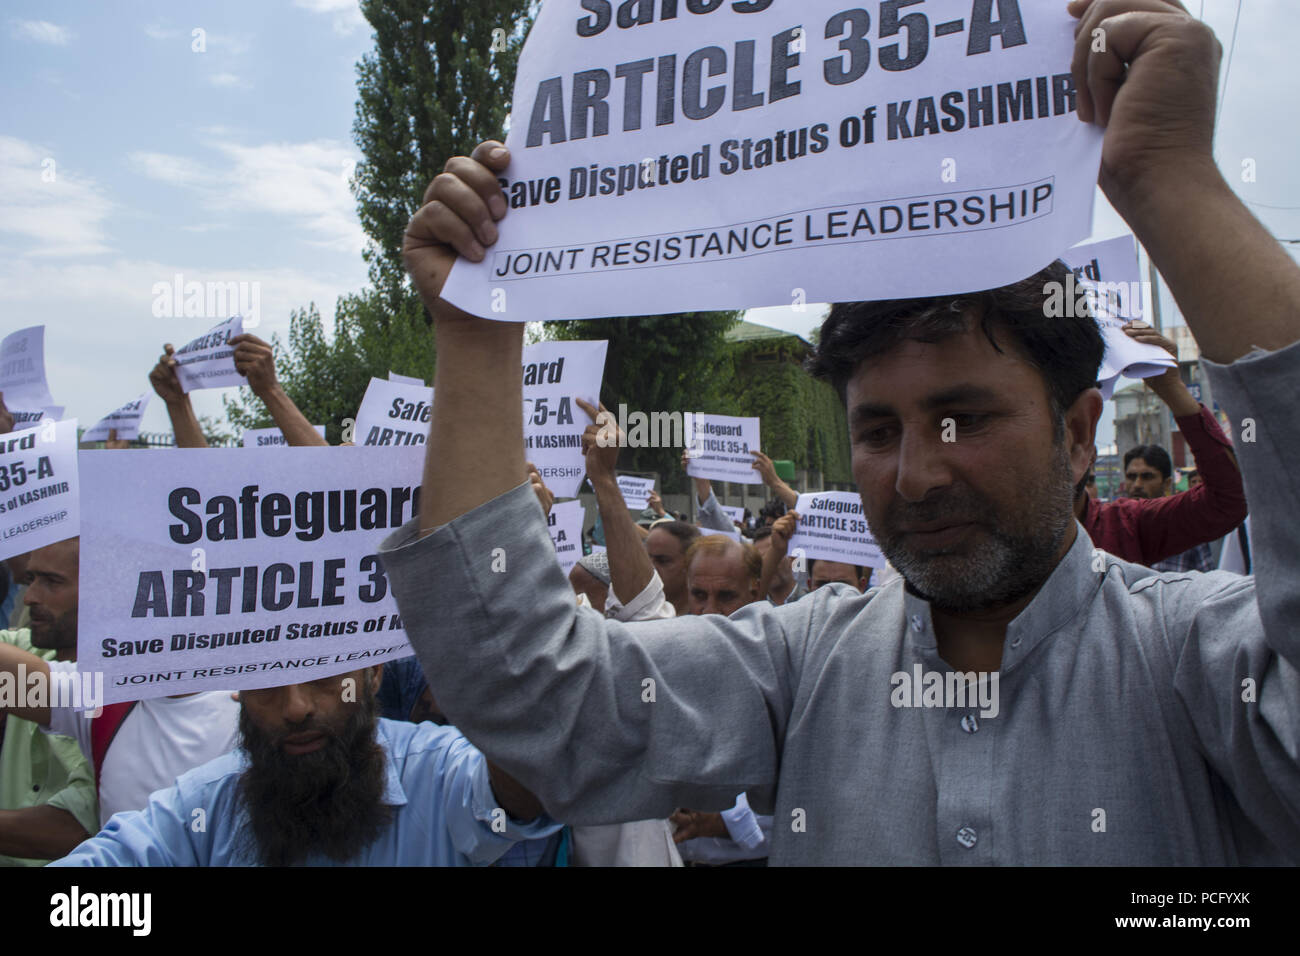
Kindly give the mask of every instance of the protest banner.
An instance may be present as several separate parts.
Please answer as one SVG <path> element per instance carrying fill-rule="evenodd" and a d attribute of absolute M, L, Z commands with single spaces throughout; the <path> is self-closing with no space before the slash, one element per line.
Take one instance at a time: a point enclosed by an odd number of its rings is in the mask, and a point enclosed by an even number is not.
<path fill-rule="evenodd" d="M 208 332 L 176 350 L 173 356 L 177 362 L 176 373 L 183 390 L 187 393 L 199 389 L 247 385 L 247 379 L 236 370 L 233 357 L 234 348 L 228 345 L 229 339 L 243 333 L 245 324 L 242 316 L 236 315 L 215 326 Z"/>
<path fill-rule="evenodd" d="M 38 410 L 54 405 L 46 379 L 44 356 L 44 326 L 33 326 L 12 332 L 0 341 L 0 394 L 3 394 L 6 406 L 12 409 L 16 407 L 31 411 Z"/>
<path fill-rule="evenodd" d="M 138 436 L 142 419 L 153 392 L 146 392 L 110 413 L 81 435 L 82 443 L 110 440 L 110 431 L 116 431 L 116 438 L 120 440 L 135 440 Z"/>
<path fill-rule="evenodd" d="M 607 347 L 606 341 L 546 341 L 523 349 L 523 408 L 525 453 L 552 492 L 560 498 L 576 497 L 586 470 L 580 439 L 591 419 L 573 402 L 578 396 L 597 406 Z M 372 378 L 357 415 L 354 432 L 357 445 L 424 444 L 427 439 L 434 395 L 432 388 Z"/>
<path fill-rule="evenodd" d="M 400 383 L 372 377 L 365 393 L 357 415 L 353 433 L 356 444 L 367 446 L 423 445 L 427 440 L 432 409 L 433 389 L 421 384 Z"/>
<path fill-rule="evenodd" d="M 754 466 L 754 459 L 749 451 L 760 449 L 760 419 L 703 414 L 691 415 L 687 445 L 688 461 L 687 474 L 692 477 L 748 484 L 760 484 L 763 479 Z"/>
<path fill-rule="evenodd" d="M 78 535 L 81 509 L 78 487 L 77 424 L 75 419 L 58 422 L 48 419 L 36 427 L 0 435 L 0 560 Z M 114 507 L 125 512 L 120 499 Z"/>
<path fill-rule="evenodd" d="M 579 500 L 554 503 L 547 517 L 548 530 L 551 536 L 557 558 L 566 576 L 583 555 L 582 535 L 585 516 L 583 506 Z"/>
<path fill-rule="evenodd" d="M 277 427 L 245 430 L 242 435 L 242 447 L 289 447 L 283 432 Z M 326 427 L 322 425 L 313 425 L 314 430 L 324 439 L 326 435 Z"/>
<path fill-rule="evenodd" d="M 632 510 L 640 511 L 648 507 L 650 493 L 654 491 L 655 480 L 651 478 L 642 478 L 626 475 L 617 475 L 617 482 L 627 507 Z"/>
<path fill-rule="evenodd" d="M 744 517 L 745 509 L 742 507 L 732 507 L 719 504 L 719 508 L 725 514 L 735 523 L 744 524 Z"/>
<path fill-rule="evenodd" d="M 269 447 L 222 455 L 203 448 L 169 451 L 165 469 L 150 454 L 83 454 L 82 459 L 82 554 L 112 554 L 112 560 L 82 562 L 78 660 L 83 669 L 105 673 L 105 702 L 214 690 L 265 687 L 313 680 L 409 655 L 410 649 L 376 549 L 383 538 L 417 513 L 424 453 L 422 447 L 377 449 L 370 455 L 346 454 L 334 448 L 308 447 L 290 455 Z"/>
<path fill-rule="evenodd" d="M 482 263 L 457 261 L 442 296 L 469 313 L 513 321 L 648 314 L 936 295 L 997 287 L 1032 274 L 1090 232 L 1102 132 L 1078 121 L 1071 68 L 1076 20 L 1059 4 L 980 0 L 889 1 L 852 6 L 836 0 L 670 3 L 547 2 L 535 21 L 518 64 L 509 137 L 512 164 L 502 173 L 510 212 L 500 225 L 500 239 Z"/>
<path fill-rule="evenodd" d="M 412 385 L 422 387 L 427 387 L 426 382 L 422 379 L 409 376 L 401 375 L 390 370 L 388 377 L 388 381 L 400 384 Z"/>
<path fill-rule="evenodd" d="M 862 513 L 861 500 L 857 492 L 822 492 L 800 494 L 795 509 L 799 515 L 796 531 L 790 540 L 787 554 L 794 555 L 800 552 L 805 559 L 827 560 L 874 568 L 883 568 L 886 562 L 869 529 Z"/>
<path fill-rule="evenodd" d="M 1097 319 L 1106 348 L 1098 377 L 1105 398 L 1110 399 L 1119 375 L 1139 379 L 1161 374 L 1178 363 L 1169 352 L 1156 346 L 1137 342 L 1121 330 L 1128 321 L 1146 320 L 1150 298 L 1149 285 L 1141 280 L 1135 240 L 1132 234 L 1100 242 L 1083 244 L 1070 248 L 1062 257 L 1073 273 L 1059 296 L 1049 297 L 1045 305 L 1049 315 L 1079 315 L 1085 307 Z"/>
<path fill-rule="evenodd" d="M 16 408 L 5 403 L 14 419 L 14 431 L 35 426 L 43 421 L 48 420 L 58 421 L 62 419 L 65 410 L 63 406 L 50 406 L 38 409 Z"/>
<path fill-rule="evenodd" d="M 608 343 L 600 341 L 544 341 L 523 349 L 523 386 L 525 457 L 537 467 L 544 482 L 558 498 L 577 497 L 585 472 L 585 461 L 580 440 L 591 420 L 573 400 L 580 397 L 597 409 Z"/>

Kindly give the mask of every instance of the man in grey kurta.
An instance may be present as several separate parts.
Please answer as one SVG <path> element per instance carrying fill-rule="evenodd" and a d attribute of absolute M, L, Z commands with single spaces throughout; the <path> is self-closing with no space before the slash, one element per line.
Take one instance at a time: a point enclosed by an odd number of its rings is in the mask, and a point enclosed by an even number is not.
<path fill-rule="evenodd" d="M 1300 547 L 1288 530 L 1300 504 L 1300 432 L 1292 408 L 1300 371 L 1300 272 L 1223 184 L 1209 151 L 1217 60 L 1214 37 L 1182 11 L 1151 12 L 1140 4 L 1114 27 L 1100 67 L 1087 58 L 1091 30 L 1111 7 L 1086 11 L 1075 69 L 1082 120 L 1107 120 L 1101 181 L 1167 278 L 1200 345 L 1216 396 L 1242 430 L 1237 448 L 1256 529 L 1256 575 L 1156 573 L 1097 551 L 1071 516 L 1072 486 L 1087 472 L 1101 401 L 1085 379 L 1058 404 L 1053 377 L 967 333 L 968 373 L 949 342 L 910 341 L 857 367 L 848 384 L 855 477 L 877 540 L 904 577 L 864 595 L 831 585 L 790 606 L 625 625 L 575 607 L 531 490 L 513 486 L 522 467 L 518 328 L 472 319 L 437 298 L 456 253 L 480 260 L 502 214 L 496 181 L 510 157 L 494 143 L 448 165 L 407 230 L 406 264 L 438 324 L 437 394 L 420 520 L 388 539 L 382 554 L 411 639 L 443 707 L 472 742 L 535 793 L 553 817 L 584 825 L 663 816 L 680 806 L 719 811 L 745 790 L 756 812 L 774 812 L 771 864 L 1210 864 L 1300 862 Z M 982 670 L 996 697 L 971 706 L 897 692 L 907 677 Z M 914 380 L 951 380 L 978 412 L 956 414 L 958 442 L 941 445 Z M 960 591 L 992 566 L 1009 568 L 981 584 L 1016 612 L 990 627 L 989 609 L 921 595 Z M 1005 539 L 1037 544 L 1036 521 L 1058 523 L 1052 559 L 1006 565 Z M 1022 469 L 1026 517 L 973 465 Z M 893 516 L 964 507 L 960 525 L 890 528 Z M 998 507 L 995 517 L 968 516 L 981 495 Z M 1008 464 L 1000 451 L 1046 450 Z M 934 573 L 960 558 L 967 575 Z M 1222 233 L 1233 235 L 1236 255 L 1222 256 Z M 1203 63 L 1207 76 L 1188 76 L 1187 64 Z"/>

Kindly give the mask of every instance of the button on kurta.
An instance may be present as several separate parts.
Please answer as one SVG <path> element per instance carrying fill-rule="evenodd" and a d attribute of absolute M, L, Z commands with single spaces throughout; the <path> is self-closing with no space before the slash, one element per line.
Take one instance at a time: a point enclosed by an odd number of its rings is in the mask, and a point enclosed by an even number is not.
<path fill-rule="evenodd" d="M 961 726 L 964 731 L 969 734 L 975 734 L 978 730 L 978 722 L 976 716 L 972 713 L 968 713 L 961 718 Z"/>
<path fill-rule="evenodd" d="M 964 826 L 957 831 L 957 842 L 969 850 L 976 845 L 978 837 L 974 828 L 968 826 Z"/>

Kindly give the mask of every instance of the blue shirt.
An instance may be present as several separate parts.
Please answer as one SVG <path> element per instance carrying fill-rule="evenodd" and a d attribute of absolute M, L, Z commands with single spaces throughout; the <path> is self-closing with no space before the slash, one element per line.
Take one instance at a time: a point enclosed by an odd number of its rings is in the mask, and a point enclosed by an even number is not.
<path fill-rule="evenodd" d="M 378 866 L 462 866 L 491 864 L 522 840 L 544 840 L 562 828 L 544 815 L 526 825 L 515 822 L 503 810 L 495 816 L 500 832 L 493 832 L 494 811 L 499 807 L 490 787 L 486 760 L 455 727 L 378 720 L 377 738 L 387 755 L 384 802 L 394 808 L 393 820 L 367 848 L 343 865 Z M 239 748 L 182 775 L 173 787 L 153 793 L 145 810 L 116 813 L 101 831 L 53 866 L 125 865 L 176 866 L 252 865 L 256 862 L 240 845 L 246 823 L 244 810 L 236 804 L 239 778 L 248 765 L 246 753 Z M 308 856 L 305 865 L 338 865 L 324 856 Z"/>

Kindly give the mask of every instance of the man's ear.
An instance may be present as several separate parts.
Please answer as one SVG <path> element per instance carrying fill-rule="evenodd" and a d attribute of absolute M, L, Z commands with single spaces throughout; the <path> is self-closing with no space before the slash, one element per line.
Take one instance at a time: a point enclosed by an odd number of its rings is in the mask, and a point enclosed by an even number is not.
<path fill-rule="evenodd" d="M 377 664 L 370 668 L 367 676 L 370 682 L 370 688 L 372 693 L 377 693 L 382 681 L 383 664 Z"/>
<path fill-rule="evenodd" d="M 1173 494 L 1174 481 L 1172 476 L 1164 480 L 1162 488 L 1164 497 Z"/>
<path fill-rule="evenodd" d="M 1092 467 L 1096 452 L 1096 428 L 1105 403 L 1098 388 L 1089 388 L 1081 392 L 1065 413 L 1065 440 L 1072 470 L 1072 485 L 1077 485 Z"/>

